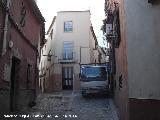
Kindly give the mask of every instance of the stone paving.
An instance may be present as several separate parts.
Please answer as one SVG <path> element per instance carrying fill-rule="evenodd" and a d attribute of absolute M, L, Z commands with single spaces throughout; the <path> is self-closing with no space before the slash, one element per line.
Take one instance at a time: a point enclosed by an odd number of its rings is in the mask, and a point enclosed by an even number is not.
<path fill-rule="evenodd" d="M 22 112 L 24 114 L 19 114 L 20 116 L 15 119 L 16 120 L 23 120 L 24 118 L 28 120 L 119 120 L 118 117 L 116 109 L 112 101 L 112 100 L 107 98 L 94 96 L 94 97 L 83 98 L 80 93 L 81 92 L 64 91 L 62 92 L 56 92 L 52 94 L 45 94 L 41 95 L 37 98 L 37 102 L 36 106 Z M 14 120 L 14 119 L 12 116 L 12 120 Z M 26 116 L 22 116 L 23 115 L 27 115 Z"/>

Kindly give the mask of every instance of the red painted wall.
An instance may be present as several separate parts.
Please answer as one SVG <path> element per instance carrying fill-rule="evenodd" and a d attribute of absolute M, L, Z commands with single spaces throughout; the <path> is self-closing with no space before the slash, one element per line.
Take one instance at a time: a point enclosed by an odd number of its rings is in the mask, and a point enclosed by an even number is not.
<path fill-rule="evenodd" d="M 18 50 L 18 54 L 22 57 L 20 57 L 20 61 L 19 87 L 19 91 L 20 93 L 18 98 L 19 100 L 19 109 L 25 105 L 22 104 L 24 104 L 28 105 L 28 101 L 34 99 L 34 91 L 31 90 L 38 88 L 36 87 L 35 86 L 35 77 L 37 76 L 38 79 L 38 71 L 36 75 L 35 71 L 36 66 L 37 62 L 37 50 L 38 44 L 40 37 L 40 33 L 42 25 L 37 18 L 33 12 L 28 0 L 12 0 L 10 13 L 11 13 L 12 18 L 16 23 L 20 29 L 22 31 L 21 32 L 18 30 L 16 26 L 12 23 L 10 19 L 9 18 L 8 24 L 7 37 L 7 50 L 5 55 L 0 57 L 0 103 L 1 103 L 8 107 L 3 109 L 6 109 L 3 111 L 9 111 L 9 104 L 8 100 L 10 95 L 9 90 L 10 92 L 10 81 L 4 81 L 4 76 L 3 78 L 4 72 L 4 65 L 7 64 L 11 66 L 12 60 L 12 56 L 13 56 L 15 52 L 13 51 Z M 31 61 L 32 65 L 32 81 L 31 81 L 29 91 L 26 89 L 27 73 L 27 68 L 29 63 L 28 60 Z M 22 1 L 23 1 L 24 6 L 26 6 L 26 14 L 25 21 L 26 23 L 24 27 L 20 27 L 20 20 L 21 16 L 20 13 L 22 5 Z M 6 12 L 2 10 L 1 4 L 0 7 L 0 24 L 4 25 L 5 13 Z M 2 46 L 3 34 L 2 30 L 0 28 L 0 47 Z M 13 47 L 11 50 L 8 46 L 9 40 L 13 41 Z M 3 93 L 6 94 L 6 98 L 3 95 Z M 7 102 L 4 102 L 4 99 L 6 99 Z M 32 96 L 32 98 L 28 97 Z"/>
<path fill-rule="evenodd" d="M 3 40 L 3 36 L 4 30 L 3 32 L 4 26 L 5 16 L 4 11 L 1 4 L 0 5 L 0 54 L 2 51 Z M 2 67 L 0 67 L 0 88 L 2 84 L 1 78 L 2 80 L 2 74 L 1 74 L 3 70 L 2 71 Z M 1 56 L 0 58 L 1 60 Z M 0 63 L 1 63 L 1 62 L 0 61 Z"/>
<path fill-rule="evenodd" d="M 36 64 L 36 51 L 28 44 L 26 42 L 24 39 L 25 38 L 22 38 L 14 27 L 12 27 L 11 30 L 11 38 L 14 44 L 14 47 L 15 49 L 18 48 L 20 53 L 22 56 L 21 60 L 20 79 L 21 83 L 20 81 L 21 85 L 20 85 L 23 89 L 26 85 L 27 72 L 27 68 L 28 62 L 27 64 L 27 59 L 30 59 L 33 63 L 32 82 L 32 88 L 34 88 L 34 81 L 35 71 L 34 71 Z"/>
<path fill-rule="evenodd" d="M 36 62 L 36 52 L 37 52 L 32 46 L 27 43 L 25 38 L 23 37 L 22 36 L 14 25 L 9 22 L 11 21 L 9 21 L 7 37 L 7 41 L 12 40 L 14 44 L 13 47 L 13 49 L 17 49 L 19 50 L 21 55 L 22 55 L 21 64 L 21 75 L 20 79 L 25 82 L 27 65 L 28 65 L 27 60 L 28 57 L 33 63 L 33 68 L 35 68 Z M 26 20 L 26 24 L 24 28 L 20 27 L 28 40 L 33 43 L 33 45 L 38 46 L 38 43 L 40 31 L 40 27 L 41 27 L 37 19 L 34 15 L 31 9 L 32 8 L 28 6 L 30 5 L 25 1 L 23 1 L 26 6 L 27 10 Z M 19 17 L 21 6 L 20 7 L 22 0 L 14 0 L 16 1 L 12 1 L 11 12 L 13 15 L 14 20 L 18 23 L 20 17 Z M 7 51 L 6 55 L 0 58 L 0 80 L 2 83 L 3 77 L 3 68 L 4 63 L 10 63 L 10 57 L 12 54 L 12 50 L 7 47 Z M 0 14 L 1 17 L 0 18 L 4 18 L 4 11 L 3 14 Z M 3 34 L 1 32 L 0 37 L 1 38 L 3 38 Z M 1 19 L 0 22 L 1 23 L 3 23 L 5 21 Z M 35 76 L 34 71 L 33 72 L 33 76 Z M 0 39 L 1 42 L 3 40 L 1 39 Z M 2 12 L 1 8 L 0 11 L 1 12 Z M 1 87 L 1 83 L 0 85 Z"/>
<path fill-rule="evenodd" d="M 12 0 L 12 5 L 11 10 L 14 12 L 12 12 L 17 23 L 20 24 L 20 21 L 22 17 L 21 15 L 22 5 L 22 3 L 24 7 L 25 5 L 25 7 L 27 11 L 26 10 L 25 21 L 25 27 L 21 27 L 22 30 L 30 41 L 34 44 L 37 45 L 38 41 L 37 41 L 39 38 L 40 28 L 40 24 L 38 20 L 34 15 L 31 7 L 28 1 L 27 3 L 27 0 L 14 0 L 13 2 Z"/>

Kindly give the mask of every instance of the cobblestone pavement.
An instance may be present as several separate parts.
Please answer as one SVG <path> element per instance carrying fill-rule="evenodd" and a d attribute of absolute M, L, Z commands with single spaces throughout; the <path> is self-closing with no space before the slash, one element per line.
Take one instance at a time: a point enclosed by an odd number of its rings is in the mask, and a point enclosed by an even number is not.
<path fill-rule="evenodd" d="M 21 120 L 25 119 L 23 118 L 30 120 L 119 120 L 117 114 L 116 109 L 112 101 L 112 100 L 107 98 L 94 96 L 94 97 L 83 98 L 80 93 L 80 92 L 65 91 L 63 92 L 58 92 L 51 94 L 46 94 L 40 95 L 37 99 L 37 105 L 28 110 L 25 111 L 24 110 L 22 115 L 15 119 L 18 120 L 19 117 L 20 119 Z"/>

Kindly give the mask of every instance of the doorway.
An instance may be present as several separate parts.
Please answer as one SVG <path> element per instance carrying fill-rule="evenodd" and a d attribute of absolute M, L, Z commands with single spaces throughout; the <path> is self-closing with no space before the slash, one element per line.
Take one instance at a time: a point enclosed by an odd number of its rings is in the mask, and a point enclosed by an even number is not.
<path fill-rule="evenodd" d="M 11 80 L 10 93 L 10 111 L 13 112 L 18 110 L 18 99 L 19 85 L 19 79 L 20 65 L 20 60 L 15 57 L 13 57 L 12 60 L 11 76 Z"/>
<path fill-rule="evenodd" d="M 65 90 L 72 90 L 73 88 L 73 67 L 63 67 L 62 70 L 62 88 Z"/>

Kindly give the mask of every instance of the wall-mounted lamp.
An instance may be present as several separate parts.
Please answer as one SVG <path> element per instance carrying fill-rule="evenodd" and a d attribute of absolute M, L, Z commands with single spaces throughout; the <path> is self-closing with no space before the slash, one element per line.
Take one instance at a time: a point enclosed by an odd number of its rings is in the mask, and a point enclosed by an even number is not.
<path fill-rule="evenodd" d="M 47 56 L 47 60 L 50 61 L 51 61 L 51 57 L 53 57 L 51 56 L 58 57 L 54 55 L 51 55 L 51 49 L 47 55 L 43 55 L 43 56 Z"/>

